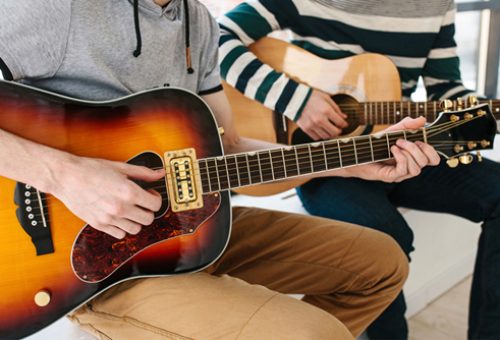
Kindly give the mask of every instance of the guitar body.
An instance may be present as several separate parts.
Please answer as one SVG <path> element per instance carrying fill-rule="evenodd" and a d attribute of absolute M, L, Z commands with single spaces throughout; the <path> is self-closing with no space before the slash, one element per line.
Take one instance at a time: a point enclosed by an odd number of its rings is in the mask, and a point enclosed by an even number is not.
<path fill-rule="evenodd" d="M 281 40 L 266 37 L 261 39 L 248 48 L 264 63 L 269 65 L 279 72 L 283 72 L 293 79 L 297 81 L 330 94 L 337 103 L 358 106 L 361 102 L 374 101 L 401 101 L 401 86 L 399 74 L 395 66 L 390 59 L 382 55 L 370 53 L 334 60 L 323 59 L 301 48 Z M 235 124 L 240 134 L 244 136 L 277 143 L 275 118 L 273 111 L 256 101 L 250 99 L 228 84 L 224 82 L 224 88 L 229 99 L 234 115 Z M 273 194 L 289 189 L 304 182 L 303 180 L 292 183 L 278 183 L 270 185 L 255 186 L 238 190 L 240 193 L 259 196 Z M 360 135 L 367 128 L 359 123 L 359 114 L 357 110 L 344 110 L 348 116 L 349 126 L 344 132 L 346 136 Z M 286 120 L 287 127 L 288 143 L 291 143 L 298 128 L 294 122 Z M 297 140 L 302 141 L 304 136 L 300 136 Z"/>
<path fill-rule="evenodd" d="M 201 270 L 216 260 L 224 250 L 230 234 L 231 213 L 228 192 L 204 195 L 204 208 L 174 214 L 170 208 L 164 182 L 159 182 L 157 188 L 164 198 L 164 204 L 152 225 L 144 227 L 138 235 L 128 235 L 122 240 L 115 239 L 88 226 L 68 210 L 60 201 L 49 195 L 38 196 L 36 190 L 0 176 L 0 339 L 20 338 L 36 332 L 118 282 L 138 277 L 170 275 Z M 78 155 L 133 163 L 153 167 L 163 167 L 163 152 L 194 147 L 198 158 L 222 155 L 222 148 L 215 121 L 208 107 L 195 95 L 179 89 L 158 89 L 108 102 L 94 103 L 79 101 L 7 82 L 0 82 L 0 128 L 30 140 Z M 44 207 L 46 227 L 40 223 L 40 207 Z"/>

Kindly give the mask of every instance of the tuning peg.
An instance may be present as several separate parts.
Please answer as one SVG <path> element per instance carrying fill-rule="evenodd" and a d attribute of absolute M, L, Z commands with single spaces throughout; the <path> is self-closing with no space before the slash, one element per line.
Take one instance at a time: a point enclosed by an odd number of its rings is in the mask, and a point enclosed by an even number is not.
<path fill-rule="evenodd" d="M 457 110 L 462 110 L 464 107 L 464 102 L 463 98 L 460 97 L 456 99 L 457 106 Z"/>
<path fill-rule="evenodd" d="M 484 148 L 488 147 L 488 145 L 489 147 L 491 143 L 490 142 L 486 140 L 481 140 L 483 141 L 480 141 L 481 146 Z"/>
<path fill-rule="evenodd" d="M 464 147 L 458 144 L 457 143 L 454 147 L 455 154 L 456 152 L 457 154 L 463 151 L 464 149 Z"/>
<path fill-rule="evenodd" d="M 477 143 L 473 142 L 474 141 L 469 141 L 467 144 L 468 149 L 471 150 L 475 149 L 477 147 Z"/>
<path fill-rule="evenodd" d="M 471 107 L 473 106 L 475 106 L 479 103 L 478 102 L 477 96 L 472 95 L 468 97 L 469 106 Z"/>
<path fill-rule="evenodd" d="M 483 158 L 480 152 L 481 151 L 477 151 L 476 153 L 478 161 L 478 162 L 482 162 L 483 160 Z"/>
<path fill-rule="evenodd" d="M 453 107 L 453 102 L 451 100 L 447 99 L 444 100 L 440 103 L 442 104 L 440 104 L 443 109 L 444 112 L 446 112 L 450 111 Z"/>
<path fill-rule="evenodd" d="M 461 164 L 467 165 L 471 163 L 472 163 L 473 159 L 472 155 L 468 154 L 464 154 L 459 157 L 459 160 Z"/>
<path fill-rule="evenodd" d="M 459 162 L 459 160 L 457 158 L 453 157 L 449 159 L 448 158 L 447 163 L 448 167 L 452 168 L 456 168 L 458 166 Z"/>

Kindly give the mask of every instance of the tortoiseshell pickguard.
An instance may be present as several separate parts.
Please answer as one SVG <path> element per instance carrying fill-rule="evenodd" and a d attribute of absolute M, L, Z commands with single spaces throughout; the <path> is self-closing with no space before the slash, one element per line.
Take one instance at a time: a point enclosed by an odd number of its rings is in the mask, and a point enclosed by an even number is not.
<path fill-rule="evenodd" d="M 138 235 L 128 235 L 122 239 L 117 239 L 86 225 L 75 241 L 72 253 L 72 263 L 75 274 L 83 281 L 94 283 L 105 279 L 112 274 L 122 265 L 147 247 L 179 236 L 195 233 L 197 228 L 206 220 L 216 212 L 220 205 L 221 200 L 218 194 L 204 195 L 204 208 L 175 213 L 169 208 L 165 215 L 155 220 L 151 225 L 144 227 Z"/>

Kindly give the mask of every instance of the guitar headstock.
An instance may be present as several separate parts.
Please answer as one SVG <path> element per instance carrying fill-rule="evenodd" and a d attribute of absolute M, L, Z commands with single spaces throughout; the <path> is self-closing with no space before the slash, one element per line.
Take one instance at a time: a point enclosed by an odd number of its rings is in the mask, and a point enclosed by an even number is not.
<path fill-rule="evenodd" d="M 492 149 L 497 128 L 496 121 L 488 104 L 477 105 L 462 110 L 450 111 L 445 102 L 445 109 L 432 124 L 426 127 L 427 142 L 435 147 L 438 152 L 447 159 L 447 164 L 451 167 L 456 167 L 460 163 L 465 164 L 469 164 L 474 160 L 470 152 L 475 151 L 478 153 L 478 159 L 482 160 L 479 151 L 483 150 Z"/>

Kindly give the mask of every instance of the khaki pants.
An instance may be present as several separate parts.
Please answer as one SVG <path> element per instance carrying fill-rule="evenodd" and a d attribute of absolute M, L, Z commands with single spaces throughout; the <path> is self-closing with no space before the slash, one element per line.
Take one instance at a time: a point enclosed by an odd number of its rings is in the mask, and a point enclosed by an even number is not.
<path fill-rule="evenodd" d="M 108 290 L 77 311 L 70 317 L 84 328 L 102 339 L 338 339 L 349 339 L 360 334 L 398 294 L 408 273 L 407 260 L 397 244 L 388 236 L 377 231 L 345 223 L 320 218 L 252 208 L 233 208 L 233 229 L 229 245 L 222 257 L 213 265 L 200 273 L 169 277 L 131 280 Z M 305 294 L 302 301 L 284 294 Z"/>

